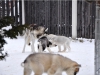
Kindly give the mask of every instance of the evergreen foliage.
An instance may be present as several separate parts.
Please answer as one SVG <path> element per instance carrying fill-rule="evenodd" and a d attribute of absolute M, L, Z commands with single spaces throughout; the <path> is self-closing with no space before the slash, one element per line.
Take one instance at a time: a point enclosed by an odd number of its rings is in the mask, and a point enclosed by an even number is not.
<path fill-rule="evenodd" d="M 8 56 L 8 53 L 7 52 L 3 53 L 4 49 L 3 50 L 4 44 L 6 44 L 7 43 L 4 38 L 7 37 L 12 38 L 10 39 L 16 38 L 18 38 L 16 37 L 20 34 L 23 34 L 23 29 L 24 31 L 26 27 L 27 29 L 28 25 L 15 25 L 14 22 L 14 18 L 9 16 L 5 17 L 4 17 L 0 19 L 0 60 L 6 59 L 4 58 Z M 8 27 L 6 26 L 11 26 L 12 28 L 8 30 L 2 28 L 4 27 Z"/>

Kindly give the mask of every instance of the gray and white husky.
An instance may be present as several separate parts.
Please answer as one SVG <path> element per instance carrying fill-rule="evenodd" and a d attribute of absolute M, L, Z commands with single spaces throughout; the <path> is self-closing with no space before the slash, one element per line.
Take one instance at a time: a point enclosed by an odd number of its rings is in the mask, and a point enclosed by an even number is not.
<path fill-rule="evenodd" d="M 80 69 L 81 65 L 74 61 L 66 57 L 62 56 L 58 54 L 44 53 L 34 53 L 30 55 L 23 61 L 25 62 L 21 63 L 21 66 L 24 67 L 24 73 L 23 71 L 24 74 L 22 75 L 29 75 L 33 72 L 31 71 L 34 71 L 34 75 L 41 75 L 45 72 L 49 75 L 62 75 L 62 72 L 65 71 L 67 75 L 76 75 L 79 71 L 79 67 Z"/>
<path fill-rule="evenodd" d="M 48 35 L 47 36 L 48 40 L 52 43 L 57 45 L 59 50 L 59 52 L 64 52 L 68 49 L 69 52 L 71 50 L 70 45 L 70 43 L 72 39 L 71 39 L 67 37 L 58 35 L 50 34 Z M 64 50 L 61 51 L 61 47 L 63 44 Z"/>
<path fill-rule="evenodd" d="M 48 40 L 46 36 L 42 36 L 42 37 L 38 39 L 39 44 L 38 45 L 38 51 L 41 52 L 45 50 L 47 48 L 48 51 L 51 52 L 52 52 L 50 48 L 53 47 L 57 46 L 57 45 L 52 43 Z"/>
<path fill-rule="evenodd" d="M 31 48 L 32 52 L 35 52 L 34 44 L 36 39 L 37 39 L 46 33 L 47 33 L 48 29 L 48 28 L 43 27 L 45 26 L 40 26 L 35 24 L 31 24 L 30 26 L 29 24 L 29 29 L 26 29 L 24 36 L 25 36 L 25 41 L 23 49 L 22 53 L 23 52 L 24 53 L 25 52 L 25 48 L 28 43 L 29 46 L 31 41 L 32 43 Z"/>

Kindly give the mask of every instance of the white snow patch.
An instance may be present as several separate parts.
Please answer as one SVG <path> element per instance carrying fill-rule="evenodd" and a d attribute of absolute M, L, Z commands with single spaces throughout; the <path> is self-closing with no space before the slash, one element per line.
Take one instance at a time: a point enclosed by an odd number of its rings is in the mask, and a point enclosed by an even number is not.
<path fill-rule="evenodd" d="M 26 49 L 25 53 L 22 53 L 23 48 L 24 44 L 24 38 L 22 37 L 18 37 L 18 39 L 13 39 L 5 38 L 5 40 L 6 40 L 8 44 L 5 44 L 4 47 L 5 51 L 7 51 L 9 55 L 10 56 L 6 58 L 6 61 L 0 61 L 0 75 L 23 75 L 23 67 L 21 67 L 21 64 L 28 55 L 31 54 L 31 50 L 30 46 L 27 46 Z M 79 63 L 79 65 L 80 63 L 82 67 L 80 69 L 79 73 L 76 75 L 94 75 L 94 40 L 91 42 L 90 42 L 86 39 L 82 39 L 85 41 L 82 43 L 78 41 L 72 41 L 71 44 L 71 50 L 70 52 L 60 53 L 59 54 L 63 55 L 64 56 L 68 57 L 73 60 Z M 57 55 L 58 53 L 58 49 L 57 47 L 54 47 L 50 50 L 54 51 Z M 37 51 L 37 41 L 35 44 L 35 48 Z M 65 71 L 64 73 L 63 71 L 62 75 L 66 75 Z M 47 75 L 45 72 L 43 75 Z M 48 52 L 47 49 L 46 51 Z"/>

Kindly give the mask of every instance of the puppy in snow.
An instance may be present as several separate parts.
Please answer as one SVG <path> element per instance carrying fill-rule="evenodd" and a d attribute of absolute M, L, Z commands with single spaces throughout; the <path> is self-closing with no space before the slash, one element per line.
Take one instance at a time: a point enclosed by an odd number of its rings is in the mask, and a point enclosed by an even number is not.
<path fill-rule="evenodd" d="M 79 71 L 79 67 L 80 69 L 81 65 L 74 61 L 66 57 L 62 56 L 58 54 L 44 53 L 35 53 L 30 55 L 23 61 L 25 62 L 21 63 L 21 66 L 25 67 L 24 68 L 24 74 L 22 75 L 30 75 L 32 71 L 34 71 L 34 75 L 42 75 L 45 71 L 47 74 L 48 75 L 62 75 L 62 72 L 65 71 L 67 75 L 76 75 Z"/>
<path fill-rule="evenodd" d="M 47 48 L 48 51 L 51 52 L 52 52 L 50 48 L 50 47 L 54 47 L 58 45 L 53 44 L 48 40 L 46 36 L 42 36 L 44 37 L 39 38 L 38 43 L 39 41 L 38 47 L 38 51 L 41 52 L 45 50 Z"/>
<path fill-rule="evenodd" d="M 48 35 L 47 36 L 48 40 L 52 43 L 57 45 L 59 50 L 59 52 L 64 52 L 68 49 L 69 52 L 71 50 L 70 45 L 71 39 L 67 37 L 58 35 L 50 34 Z M 64 50 L 61 51 L 61 47 L 63 44 Z"/>

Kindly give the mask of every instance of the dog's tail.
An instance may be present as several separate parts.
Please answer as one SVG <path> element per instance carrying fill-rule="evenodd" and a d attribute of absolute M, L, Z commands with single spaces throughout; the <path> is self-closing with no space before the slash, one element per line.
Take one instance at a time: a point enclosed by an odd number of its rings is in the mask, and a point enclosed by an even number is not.
<path fill-rule="evenodd" d="M 27 63 L 27 60 L 23 60 L 25 61 L 20 64 L 22 65 L 20 66 L 25 67 L 25 63 Z"/>
<path fill-rule="evenodd" d="M 79 71 L 79 68 L 82 66 L 79 64 L 75 65 L 74 66 L 75 70 L 74 74 L 76 75 Z"/>
<path fill-rule="evenodd" d="M 45 31 L 46 33 L 48 30 L 48 28 L 46 28 Z"/>
<path fill-rule="evenodd" d="M 44 33 L 47 34 L 48 32 L 48 28 L 45 28 Z"/>
<path fill-rule="evenodd" d="M 23 63 L 22 61 L 21 66 L 24 67 L 24 62 Z"/>

